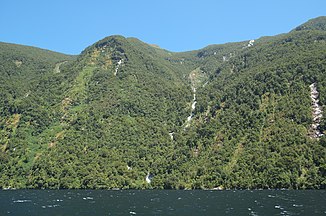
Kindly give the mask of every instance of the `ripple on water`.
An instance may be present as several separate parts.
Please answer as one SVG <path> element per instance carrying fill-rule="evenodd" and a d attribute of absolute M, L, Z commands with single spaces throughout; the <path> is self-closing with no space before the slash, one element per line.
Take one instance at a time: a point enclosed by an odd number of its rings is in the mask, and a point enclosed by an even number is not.
<path fill-rule="evenodd" d="M 275 209 L 279 209 L 283 210 L 284 208 L 283 207 L 279 205 L 275 205 L 274 207 Z"/>
<path fill-rule="evenodd" d="M 228 207 L 225 211 L 225 213 L 229 213 L 235 209 L 232 207 Z"/>
<path fill-rule="evenodd" d="M 282 215 L 289 215 L 289 213 L 285 210 L 280 213 Z"/>
<path fill-rule="evenodd" d="M 293 204 L 293 207 L 303 207 L 303 205 L 302 204 L 298 205 L 300 204 Z"/>
<path fill-rule="evenodd" d="M 155 197 L 157 198 L 151 198 L 150 201 L 153 202 L 160 202 L 160 198 Z"/>
<path fill-rule="evenodd" d="M 254 216 L 258 216 L 258 214 L 256 212 L 252 211 L 250 211 L 249 215 Z"/>
<path fill-rule="evenodd" d="M 43 205 L 42 208 L 46 209 L 44 208 L 52 208 L 59 207 L 61 206 L 56 204 L 54 205 L 45 205 L 47 206 Z"/>
<path fill-rule="evenodd" d="M 15 200 L 12 202 L 17 203 L 22 203 L 31 202 L 31 200 Z"/>

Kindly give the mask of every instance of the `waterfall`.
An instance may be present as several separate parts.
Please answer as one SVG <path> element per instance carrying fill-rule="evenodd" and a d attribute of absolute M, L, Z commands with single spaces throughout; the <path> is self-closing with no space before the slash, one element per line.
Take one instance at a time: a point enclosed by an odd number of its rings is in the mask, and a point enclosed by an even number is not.
<path fill-rule="evenodd" d="M 148 171 L 148 174 L 147 174 L 145 179 L 148 184 L 150 184 L 152 180 L 153 176 L 154 175 L 151 175 Z"/>
<path fill-rule="evenodd" d="M 194 87 L 192 87 L 193 96 L 193 100 L 192 100 L 193 102 L 191 106 L 191 112 L 189 116 L 187 117 L 185 129 L 186 128 L 190 126 L 189 122 L 190 122 L 194 115 L 193 111 L 195 110 L 197 101 L 196 100 L 196 88 Z"/>
<path fill-rule="evenodd" d="M 319 98 L 319 93 L 317 90 L 317 85 L 318 84 L 314 83 L 309 86 L 310 88 L 310 95 L 312 102 L 312 113 L 313 121 L 310 128 L 309 135 L 312 138 L 318 138 L 324 135 L 322 133 L 318 128 L 319 127 L 322 116 L 322 109 L 320 105 L 319 106 L 319 101 L 318 96 Z"/>
<path fill-rule="evenodd" d="M 174 140 L 174 135 L 173 137 L 174 132 L 170 132 L 169 135 L 172 141 Z"/>
<path fill-rule="evenodd" d="M 116 76 L 120 65 L 122 64 L 122 60 L 121 59 L 117 62 L 117 66 L 116 66 L 114 75 Z"/>

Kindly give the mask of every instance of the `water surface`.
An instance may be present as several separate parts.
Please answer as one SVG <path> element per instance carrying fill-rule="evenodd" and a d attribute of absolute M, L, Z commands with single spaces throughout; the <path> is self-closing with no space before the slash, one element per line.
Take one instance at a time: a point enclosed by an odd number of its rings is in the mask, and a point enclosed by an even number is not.
<path fill-rule="evenodd" d="M 303 191 L 279 190 L 256 190 L 252 191 L 248 190 L 224 191 L 203 191 L 199 190 L 191 191 L 157 190 L 119 190 L 115 191 L 105 190 L 10 190 L 6 191 L 0 191 L 0 215 L 44 215 L 48 216 L 73 215 L 176 215 L 180 216 L 185 215 L 264 215 L 326 215 L 326 190 L 315 191 L 311 190 Z"/>

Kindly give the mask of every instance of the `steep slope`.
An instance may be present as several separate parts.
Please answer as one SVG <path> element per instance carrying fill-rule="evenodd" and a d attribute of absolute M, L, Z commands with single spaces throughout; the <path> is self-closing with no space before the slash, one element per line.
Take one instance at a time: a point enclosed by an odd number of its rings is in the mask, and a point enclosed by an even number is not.
<path fill-rule="evenodd" d="M 78 57 L 68 56 L 28 47 L 0 43 L 4 48 L 0 50 L 0 71 L 3 76 L 1 98 L 1 119 L 0 184 L 2 188 L 145 188 L 187 189 L 202 188 L 325 188 L 326 151 L 325 120 L 324 114 L 326 99 L 326 53 L 325 17 L 320 17 L 304 24 L 289 33 L 240 42 L 209 46 L 199 50 L 175 53 L 144 43 L 135 38 L 125 38 L 121 36 L 110 36 L 99 41 L 85 49 Z"/>
<path fill-rule="evenodd" d="M 2 112 L 6 112 L 9 109 L 14 109 L 13 105 L 11 106 L 11 102 L 13 103 L 15 99 L 22 98 L 35 88 L 36 83 L 42 80 L 50 74 L 52 74 L 56 64 L 62 62 L 73 59 L 75 57 L 40 49 L 37 48 L 5 43 L 0 43 L 0 74 L 1 78 L 0 82 L 1 94 L 1 108 L 3 108 Z M 4 98 L 9 101 L 5 104 Z"/>
<path fill-rule="evenodd" d="M 63 91 L 68 86 L 64 75 L 60 72 L 64 66 L 63 63 L 68 64 L 75 59 L 75 57 L 37 48 L 12 44 L 0 43 L 0 98 L 1 96 L 0 105 L 0 154 L 2 179 L 1 182 L 2 187 L 8 187 L 12 185 L 11 181 L 17 183 L 15 187 L 25 187 L 25 184 L 21 185 L 20 179 L 25 179 L 25 172 L 31 166 L 30 162 L 42 148 L 39 144 L 41 138 L 40 134 L 53 123 L 56 115 L 52 105 L 59 102 Z M 11 174 L 9 172 L 15 173 L 15 170 L 20 170 L 19 173 Z"/>
<path fill-rule="evenodd" d="M 201 182 L 207 182 L 206 187 L 216 186 L 250 188 L 255 187 L 262 188 L 273 187 L 312 188 L 320 186 L 325 187 L 325 132 L 325 118 L 320 116 L 320 124 L 317 129 L 319 133 L 318 137 L 309 135 L 314 119 L 310 85 L 314 84 L 319 93 L 318 102 L 321 110 L 324 110 L 325 98 L 325 69 L 326 31 L 308 30 L 306 31 L 297 31 L 273 37 L 258 39 L 249 47 L 243 44 L 243 49 L 226 62 L 210 70 L 211 78 L 205 88 L 199 89 L 197 93 L 198 97 L 196 120 L 196 126 L 192 128 L 189 140 L 194 150 L 199 168 L 206 167 L 199 177 Z"/>
<path fill-rule="evenodd" d="M 180 130 L 190 108 L 188 104 L 192 97 L 190 81 L 184 78 L 190 71 L 190 65 L 177 63 L 170 52 L 155 48 L 133 38 L 127 39 L 120 36 L 111 36 L 100 41 L 89 47 L 73 62 L 69 64 L 65 63 L 60 72 L 66 79 L 64 88 L 55 95 L 62 100 L 53 101 L 51 106 L 39 111 L 42 117 L 33 116 L 33 121 L 38 120 L 42 122 L 41 128 L 30 136 L 22 135 L 28 127 L 18 127 L 14 134 L 16 139 L 10 139 L 9 144 L 3 154 L 8 158 L 22 153 L 25 159 L 3 171 L 20 175 L 17 169 L 23 170 L 28 177 L 13 185 L 4 180 L 5 187 L 18 187 L 23 184 L 32 187 L 98 187 L 113 187 L 132 186 L 123 182 L 128 181 L 138 187 L 143 187 L 143 180 L 153 164 L 166 164 L 169 159 L 165 154 L 169 152 L 173 153 L 174 145 L 168 133 Z M 126 172 L 127 166 L 132 167 L 130 180 L 126 177 L 120 176 Z M 23 148 L 19 143 L 21 138 L 28 142 Z M 35 139 L 39 145 L 31 145 L 29 139 Z M 53 76 L 59 76 L 55 66 Z M 124 170 L 121 175 L 117 175 L 117 170 Z M 99 172 L 105 174 L 102 178 L 98 176 Z M 88 167 L 92 167 L 91 171 L 87 171 Z M 114 179 L 110 181 L 107 175 Z"/>

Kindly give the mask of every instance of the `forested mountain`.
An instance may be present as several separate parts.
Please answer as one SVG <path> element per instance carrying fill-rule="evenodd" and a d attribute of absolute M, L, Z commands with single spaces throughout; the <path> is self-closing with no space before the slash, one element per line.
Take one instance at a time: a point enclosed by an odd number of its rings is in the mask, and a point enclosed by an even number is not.
<path fill-rule="evenodd" d="M 0 188 L 38 188 L 147 189 L 151 188 L 166 189 L 291 188 L 325 188 L 326 182 L 326 122 L 323 113 L 326 102 L 326 17 L 318 17 L 285 34 L 240 42 L 209 46 L 199 50 L 175 53 L 142 42 L 135 38 L 112 36 L 103 39 L 88 47 L 79 56 L 71 56 L 31 47 L 4 43 L 0 43 L 0 173 Z"/>

